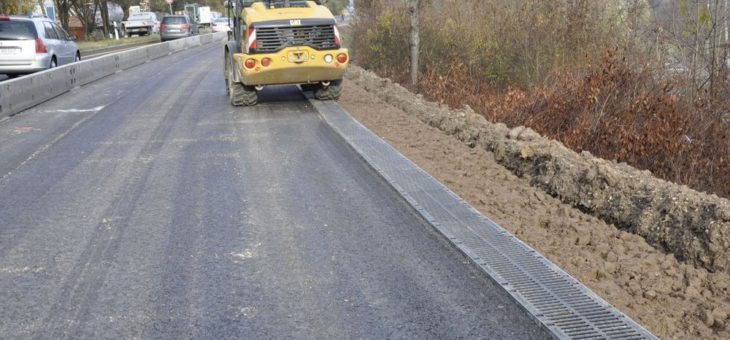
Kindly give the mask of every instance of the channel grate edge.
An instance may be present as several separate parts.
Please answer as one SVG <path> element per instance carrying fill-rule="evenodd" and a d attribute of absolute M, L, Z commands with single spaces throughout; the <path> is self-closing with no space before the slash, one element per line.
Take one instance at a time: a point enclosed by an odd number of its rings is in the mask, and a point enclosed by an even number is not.
<path fill-rule="evenodd" d="M 434 178 L 404 156 L 353 118 L 336 103 L 329 101 L 317 101 L 310 98 L 310 102 L 317 110 L 325 122 L 340 136 L 429 223 L 456 247 L 467 256 L 556 338 L 565 339 L 659 339 L 602 299 L 585 286 L 493 221 L 479 212 Z"/>

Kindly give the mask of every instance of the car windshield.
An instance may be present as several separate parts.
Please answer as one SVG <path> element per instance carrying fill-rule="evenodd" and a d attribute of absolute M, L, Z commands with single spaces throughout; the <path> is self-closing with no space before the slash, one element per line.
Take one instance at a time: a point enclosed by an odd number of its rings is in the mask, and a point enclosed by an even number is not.
<path fill-rule="evenodd" d="M 218 18 L 214 21 L 217 23 L 228 23 L 229 21 L 229 19 L 224 17 L 225 18 Z"/>
<path fill-rule="evenodd" d="M 0 40 L 33 40 L 36 38 L 36 34 L 33 23 L 29 21 L 0 21 Z"/>
<path fill-rule="evenodd" d="M 163 19 L 163 23 L 166 24 L 185 24 L 186 22 L 185 18 L 183 17 L 166 17 Z"/>

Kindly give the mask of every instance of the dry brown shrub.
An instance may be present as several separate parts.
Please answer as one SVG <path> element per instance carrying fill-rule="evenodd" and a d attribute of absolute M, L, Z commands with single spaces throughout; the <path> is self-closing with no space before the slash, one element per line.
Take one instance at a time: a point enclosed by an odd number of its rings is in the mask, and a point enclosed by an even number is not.
<path fill-rule="evenodd" d="M 464 6 L 453 6 L 449 3 L 433 2 L 422 10 L 422 69 L 418 87 L 412 89 L 433 100 L 458 108 L 466 103 L 492 121 L 505 123 L 511 126 L 524 125 L 560 141 L 577 151 L 587 150 L 600 157 L 628 163 L 640 169 L 652 171 L 656 176 L 704 191 L 730 198 L 730 84 L 726 67 L 711 78 L 713 86 L 699 87 L 685 74 L 670 70 L 636 42 L 630 43 L 609 19 L 602 16 L 607 7 L 596 2 L 581 1 L 569 6 L 562 2 L 489 0 L 480 2 L 468 0 Z M 402 2 L 360 1 L 359 18 L 353 28 L 355 58 L 360 65 L 403 84 L 408 77 L 408 24 Z M 582 13 L 588 16 L 561 16 L 564 11 Z"/>
<path fill-rule="evenodd" d="M 511 126 L 526 125 L 578 151 L 586 150 L 600 157 L 630 164 L 640 169 L 652 171 L 656 176 L 704 191 L 730 198 L 730 172 L 728 168 L 730 156 L 729 122 L 720 112 L 730 112 L 728 101 L 710 100 L 708 93 L 698 101 L 688 102 L 676 89 L 682 87 L 682 77 L 656 78 L 660 73 L 655 67 L 633 64 L 624 57 L 625 51 L 613 49 L 606 52 L 599 62 L 584 69 L 562 69 L 557 71 L 543 84 L 529 91 L 512 88 L 501 91 L 491 90 L 488 85 L 469 77 L 461 63 L 455 62 L 443 74 L 428 68 L 419 86 L 426 96 L 454 107 L 467 104 L 492 121 L 504 122 Z"/>

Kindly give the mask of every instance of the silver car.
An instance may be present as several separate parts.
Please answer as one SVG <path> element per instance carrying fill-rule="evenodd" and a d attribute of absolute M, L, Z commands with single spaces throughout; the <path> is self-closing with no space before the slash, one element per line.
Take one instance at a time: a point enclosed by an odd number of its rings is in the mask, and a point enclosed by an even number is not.
<path fill-rule="evenodd" d="M 161 23 L 160 28 L 161 41 L 189 37 L 197 34 L 197 25 L 191 21 L 190 17 L 183 15 L 169 15 L 164 17 Z"/>
<path fill-rule="evenodd" d="M 14 17 L 0 16 L 0 74 L 6 74 L 11 78 L 21 75 L 35 72 L 74 62 L 80 60 L 79 48 L 68 33 L 51 20 L 45 17 L 41 18 Z"/>

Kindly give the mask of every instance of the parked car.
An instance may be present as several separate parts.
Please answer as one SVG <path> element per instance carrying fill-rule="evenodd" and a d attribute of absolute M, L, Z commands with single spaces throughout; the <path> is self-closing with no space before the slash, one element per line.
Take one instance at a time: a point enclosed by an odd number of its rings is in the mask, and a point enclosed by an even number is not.
<path fill-rule="evenodd" d="M 155 13 L 151 12 L 141 12 L 130 16 L 127 20 L 122 22 L 122 31 L 124 36 L 128 37 L 134 34 L 141 35 L 148 35 L 159 32 L 160 24 Z"/>
<path fill-rule="evenodd" d="M 35 72 L 74 62 L 81 59 L 79 48 L 68 33 L 50 19 L 43 17 L 32 18 L 0 16 L 0 74 L 6 74 L 11 78 L 21 75 Z"/>
<path fill-rule="evenodd" d="M 214 32 L 227 32 L 231 31 L 229 18 L 227 17 L 219 17 L 213 21 L 211 25 L 213 33 Z"/>
<path fill-rule="evenodd" d="M 160 26 L 160 33 L 162 41 L 188 37 L 197 34 L 197 27 L 187 15 L 170 15 L 164 17 Z"/>

